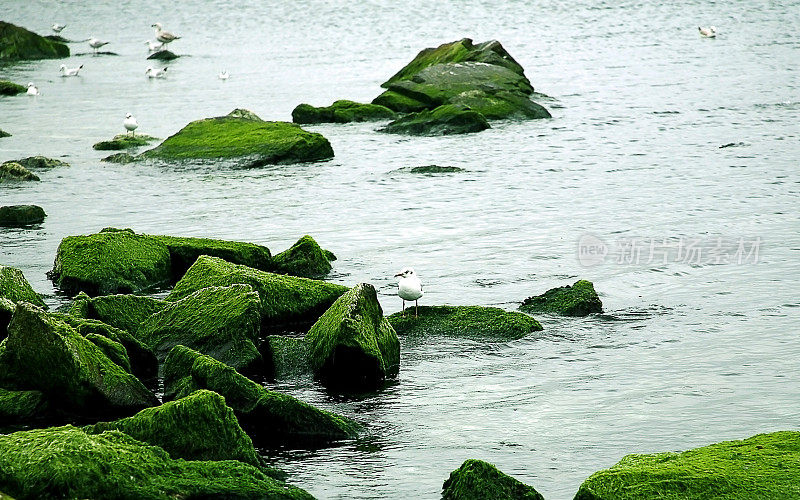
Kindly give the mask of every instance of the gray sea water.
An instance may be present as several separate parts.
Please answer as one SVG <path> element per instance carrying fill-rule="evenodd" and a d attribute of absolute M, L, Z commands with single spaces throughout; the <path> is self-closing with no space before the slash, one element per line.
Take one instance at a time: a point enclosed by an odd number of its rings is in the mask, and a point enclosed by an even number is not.
<path fill-rule="evenodd" d="M 290 473 L 290 481 L 320 498 L 438 498 L 443 480 L 468 457 L 487 460 L 553 499 L 570 499 L 585 478 L 629 453 L 676 450 L 800 426 L 798 314 L 800 310 L 800 222 L 798 212 L 800 140 L 800 1 L 681 2 L 510 0 L 499 2 L 418 1 L 296 2 L 110 2 L 3 0 L 1 18 L 45 34 L 53 22 L 68 24 L 62 35 L 70 39 L 103 38 L 118 56 L 73 55 L 68 61 L 39 61 L 0 67 L 0 79 L 37 83 L 43 95 L 0 98 L 0 127 L 14 135 L 0 141 L 0 161 L 38 154 L 63 159 L 72 166 L 42 173 L 42 182 L 0 186 L 0 204 L 38 203 L 49 213 L 45 223 L 33 229 L 0 229 L 0 263 L 18 267 L 53 307 L 63 302 L 45 276 L 61 238 L 114 226 L 148 233 L 215 237 L 257 242 L 279 252 L 307 232 L 339 256 L 331 279 L 344 284 L 374 283 L 387 314 L 400 309 L 393 274 L 412 265 L 425 283 L 424 304 L 481 304 L 514 309 L 523 298 L 581 278 L 593 280 L 608 313 L 581 319 L 538 316 L 546 330 L 515 342 L 490 344 L 453 339 L 403 340 L 400 379 L 383 391 L 355 399 L 336 397 L 307 382 L 284 383 L 280 387 L 314 404 L 352 416 L 369 428 L 369 438 L 322 450 L 269 452 L 272 462 Z M 493 129 L 467 136 L 415 138 L 375 134 L 376 124 L 309 126 L 329 138 L 337 155 L 331 162 L 247 169 L 104 165 L 90 145 L 119 133 L 127 111 L 139 118 L 139 132 L 166 137 L 193 120 L 247 107 L 265 119 L 290 121 L 290 112 L 300 101 L 323 106 L 340 97 L 367 102 L 381 92 L 378 86 L 422 49 L 464 37 L 499 40 L 522 65 L 537 91 L 550 95 L 553 120 L 493 123 Z M 151 81 L 144 77 L 150 25 L 158 21 L 183 37 L 170 47 L 183 57 L 170 63 L 167 80 Z M 459 166 L 467 172 L 432 177 L 394 170 L 429 164 Z M 59 78 L 58 65 L 85 65 L 79 78 Z M 697 25 L 716 25 L 720 36 L 712 40 L 698 37 Z M 91 52 L 86 43 L 71 44 L 73 54 Z M 232 75 L 226 82 L 215 77 L 224 68 Z"/>

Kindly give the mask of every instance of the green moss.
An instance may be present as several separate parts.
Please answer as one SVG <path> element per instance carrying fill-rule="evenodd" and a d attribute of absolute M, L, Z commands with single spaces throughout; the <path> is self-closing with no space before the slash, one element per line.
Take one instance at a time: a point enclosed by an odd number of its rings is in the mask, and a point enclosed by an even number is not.
<path fill-rule="evenodd" d="M 328 255 L 317 243 L 311 236 L 305 235 L 298 240 L 292 247 L 274 257 L 273 262 L 274 270 L 279 273 L 305 277 L 320 277 L 326 275 L 332 268 Z"/>
<path fill-rule="evenodd" d="M 143 410 L 131 417 L 111 422 L 103 422 L 84 428 L 89 434 L 98 434 L 108 430 L 119 430 L 140 441 L 163 448 L 173 458 L 182 458 L 188 460 L 236 460 L 256 466 L 261 466 L 261 460 L 256 451 L 251 440 L 240 426 L 231 408 L 227 406 L 222 396 L 211 391 L 201 390 L 181 399 Z"/>
<path fill-rule="evenodd" d="M 387 90 L 374 99 L 373 98 L 372 104 L 380 105 L 399 113 L 408 113 L 424 111 L 431 108 L 430 104 L 425 103 L 406 95 L 389 90 Z"/>
<path fill-rule="evenodd" d="M 761 499 L 800 498 L 800 483 L 797 479 L 797 472 L 800 468 L 800 432 L 785 431 L 759 435 L 740 441 L 728 441 L 679 453 L 660 453 L 649 455 L 628 455 L 611 468 L 595 473 L 584 482 L 575 496 L 575 500 L 617 500 L 653 498 L 668 500 L 707 499 Z"/>
<path fill-rule="evenodd" d="M 166 236 L 154 236 L 166 245 L 170 253 L 173 275 L 177 281 L 201 254 L 220 258 L 232 263 L 245 265 L 256 269 L 269 270 L 272 266 L 272 259 L 269 249 L 263 246 L 251 243 L 221 240 L 216 239 Z"/>
<path fill-rule="evenodd" d="M 269 390 L 238 373 L 229 366 L 179 345 L 171 351 L 164 365 L 166 393 L 180 398 L 186 391 L 202 388 L 209 389 L 223 396 L 227 404 L 233 408 L 244 428 L 260 443 L 280 444 L 290 443 L 294 445 L 347 439 L 356 437 L 361 428 L 357 423 L 345 417 L 316 408 L 290 396 Z"/>
<path fill-rule="evenodd" d="M 418 135 L 442 135 L 459 134 L 479 132 L 490 127 L 484 116 L 477 112 L 461 106 L 449 105 L 443 105 L 431 110 L 410 114 L 391 122 L 378 131 L 395 134 Z"/>
<path fill-rule="evenodd" d="M 40 181 L 40 178 L 18 163 L 12 162 L 8 162 L 0 164 L 0 183 L 16 181 Z"/>
<path fill-rule="evenodd" d="M 26 29 L 0 20 L 0 61 L 30 60 L 60 58 L 69 57 L 70 53 L 67 45 L 49 40 Z"/>
<path fill-rule="evenodd" d="M 451 336 L 501 342 L 522 338 L 535 331 L 541 331 L 542 327 L 537 320 L 530 316 L 517 312 L 509 312 L 495 307 L 467 306 L 422 306 L 418 308 L 418 316 L 415 316 L 413 308 L 409 306 L 404 315 L 400 312 L 390 315 L 388 319 L 398 335 L 433 336 Z"/>
<path fill-rule="evenodd" d="M 399 341 L 394 330 L 384 316 L 373 285 L 361 283 L 340 297 L 319 319 L 304 337 L 309 349 L 309 361 L 316 377 L 328 386 L 345 389 L 377 388 L 387 378 L 396 376 L 399 369 Z"/>
<path fill-rule="evenodd" d="M 6 206 L 0 207 L 0 227 L 9 227 L 24 226 L 43 222 L 46 216 L 45 212 L 41 207 L 34 205 L 15 205 L 13 206 Z"/>
<path fill-rule="evenodd" d="M 395 118 L 395 112 L 383 106 L 375 104 L 366 104 L 345 100 L 339 100 L 327 107 L 315 107 L 308 104 L 299 104 L 292 112 L 293 122 L 300 124 L 333 123 L 345 123 L 386 120 Z"/>
<path fill-rule="evenodd" d="M 0 80 L 0 95 L 7 96 L 11 96 L 26 92 L 26 87 L 9 81 L 4 80 Z"/>
<path fill-rule="evenodd" d="M 110 163 L 121 164 L 127 164 L 135 162 L 137 159 L 136 157 L 128 153 L 118 153 L 112 154 L 101 159 L 101 161 Z"/>
<path fill-rule="evenodd" d="M 97 346 L 111 361 L 130 373 L 132 373 L 131 364 L 126 350 L 122 344 L 104 336 L 93 333 L 90 333 L 83 335 L 85 339 Z"/>
<path fill-rule="evenodd" d="M 528 96 L 522 93 L 508 92 L 500 92 L 493 94 L 478 90 L 461 93 L 449 98 L 448 103 L 465 106 L 484 115 L 488 119 L 540 119 L 552 117 L 547 109 L 531 100 Z"/>
<path fill-rule="evenodd" d="M 171 301 L 178 300 L 198 290 L 211 286 L 227 286 L 238 283 L 251 285 L 258 293 L 260 297 L 263 327 L 269 330 L 291 324 L 306 324 L 314 321 L 341 295 L 347 291 L 347 287 L 321 281 L 269 273 L 245 266 L 233 264 L 214 257 L 200 256 L 176 285 L 166 300 Z"/>
<path fill-rule="evenodd" d="M 571 286 L 565 286 L 551 289 L 541 295 L 527 298 L 521 303 L 520 310 L 527 312 L 540 312 L 558 314 L 569 316 L 584 316 L 594 313 L 602 313 L 602 304 L 591 282 L 584 280 L 579 280 Z"/>
<path fill-rule="evenodd" d="M 11 424 L 30 423 L 30 420 L 43 414 L 46 410 L 47 404 L 42 393 L 37 391 L 11 391 L 0 388 L 0 424 L 4 425 Z"/>
<path fill-rule="evenodd" d="M 153 158 L 165 160 L 192 160 L 237 159 L 246 166 L 259 166 L 267 164 L 290 163 L 324 160 L 332 158 L 334 154 L 329 142 L 320 134 L 307 132 L 295 124 L 284 122 L 272 122 L 229 116 L 194 121 L 156 147 L 142 154 L 142 158 Z"/>
<path fill-rule="evenodd" d="M 89 319 L 95 319 L 113 327 L 124 330 L 135 335 L 141 324 L 151 315 L 163 309 L 167 305 L 164 301 L 150 297 L 136 295 L 118 294 L 112 295 L 95 297 L 89 300 L 85 308 L 85 317 Z"/>
<path fill-rule="evenodd" d="M 262 347 L 262 352 L 265 359 L 266 371 L 274 379 L 298 378 L 312 374 L 308 358 L 308 346 L 303 338 L 296 338 L 277 335 L 271 335 L 266 338 Z"/>
<path fill-rule="evenodd" d="M 0 488 L 19 499 L 52 498 L 111 498 L 123 500 L 162 500 L 211 498 L 260 499 L 313 499 L 308 493 L 270 478 L 253 466 L 236 461 L 196 461 L 174 460 L 161 448 L 147 445 L 119 431 L 108 431 L 101 434 L 88 434 L 82 430 L 71 426 L 19 432 L 0 437 Z"/>
<path fill-rule="evenodd" d="M 13 315 L 16 305 L 14 302 L 6 298 L 0 297 L 0 342 L 7 337 L 7 328 L 10 321 Z"/>
<path fill-rule="evenodd" d="M 16 268 L 0 265 L 0 297 L 5 298 L 14 302 L 27 302 L 45 308 L 47 307 L 41 297 L 32 288 L 25 278 L 22 272 Z"/>
<path fill-rule="evenodd" d="M 452 472 L 443 485 L 442 500 L 473 500 L 496 499 L 519 500 L 544 500 L 544 497 L 533 488 L 500 471 L 493 465 L 483 461 L 471 459 L 464 462 L 460 468 Z"/>
<path fill-rule="evenodd" d="M 69 164 L 60 160 L 39 156 L 33 156 L 24 158 L 17 160 L 13 160 L 17 163 L 28 169 L 37 170 L 45 170 L 60 167 L 68 167 Z"/>
<path fill-rule="evenodd" d="M 148 135 L 140 134 L 133 135 L 127 134 L 118 134 L 110 140 L 102 141 L 94 144 L 93 149 L 102 151 L 113 150 L 120 150 L 141 147 L 149 144 L 159 139 Z"/>

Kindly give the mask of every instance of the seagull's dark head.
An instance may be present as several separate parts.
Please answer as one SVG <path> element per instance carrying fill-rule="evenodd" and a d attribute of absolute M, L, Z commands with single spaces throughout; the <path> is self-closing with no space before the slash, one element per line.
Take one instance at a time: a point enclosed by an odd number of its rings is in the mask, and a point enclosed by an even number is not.
<path fill-rule="evenodd" d="M 413 268 L 408 267 L 403 269 L 400 273 L 396 274 L 395 277 L 405 277 L 414 276 L 414 272 Z"/>

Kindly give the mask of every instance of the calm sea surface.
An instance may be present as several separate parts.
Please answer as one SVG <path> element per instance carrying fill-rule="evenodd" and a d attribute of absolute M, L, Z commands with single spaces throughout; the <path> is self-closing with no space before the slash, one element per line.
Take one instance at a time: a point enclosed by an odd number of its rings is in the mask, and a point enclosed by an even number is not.
<path fill-rule="evenodd" d="M 0 204 L 38 203 L 49 215 L 36 229 L 0 229 L 0 263 L 18 267 L 53 307 L 63 302 L 45 276 L 61 238 L 114 226 L 149 233 L 215 237 L 255 242 L 279 252 L 307 232 L 338 256 L 331 279 L 346 284 L 373 282 L 387 314 L 400 309 L 393 274 L 412 265 L 425 283 L 424 304 L 481 304 L 514 309 L 523 298 L 581 278 L 593 280 L 608 314 L 581 319 L 539 316 L 546 330 L 515 342 L 494 344 L 448 339 L 405 340 L 398 382 L 376 394 L 353 399 L 336 398 L 306 380 L 279 385 L 294 395 L 365 422 L 370 435 L 359 442 L 315 451 L 284 450 L 269 456 L 295 483 L 320 498 L 438 498 L 443 480 L 468 457 L 488 460 L 553 499 L 569 499 L 587 476 L 630 453 L 674 450 L 800 426 L 800 339 L 800 222 L 798 215 L 800 136 L 800 1 L 683 2 L 551 1 L 457 2 L 319 2 L 111 2 L 2 0 L 2 19 L 45 34 L 53 22 L 68 24 L 62 35 L 70 39 L 103 38 L 118 56 L 92 57 L 86 43 L 71 44 L 73 58 L 0 66 L 0 78 L 39 85 L 42 96 L 0 98 L 0 127 L 14 135 L 0 141 L 0 161 L 39 154 L 64 159 L 72 166 L 41 173 L 42 182 L 0 185 Z M 120 132 L 127 111 L 137 116 L 141 132 L 166 138 L 190 121 L 246 108 L 269 120 L 290 120 L 290 112 L 300 101 L 323 106 L 340 97 L 367 102 L 380 92 L 379 85 L 422 49 L 464 37 L 499 40 L 522 65 L 537 91 L 550 95 L 553 120 L 495 123 L 491 130 L 468 136 L 416 138 L 375 134 L 376 124 L 309 126 L 329 138 L 337 155 L 331 162 L 250 169 L 105 165 L 90 145 Z M 171 63 L 166 81 L 150 81 L 144 76 L 150 25 L 158 21 L 182 36 L 171 48 L 183 57 Z M 396 172 L 398 168 L 430 164 L 461 166 L 467 172 L 433 176 Z M 60 63 L 85 66 L 79 78 L 59 78 Z M 718 39 L 700 39 L 696 26 L 716 25 Z M 224 68 L 232 74 L 227 82 L 215 77 Z"/>

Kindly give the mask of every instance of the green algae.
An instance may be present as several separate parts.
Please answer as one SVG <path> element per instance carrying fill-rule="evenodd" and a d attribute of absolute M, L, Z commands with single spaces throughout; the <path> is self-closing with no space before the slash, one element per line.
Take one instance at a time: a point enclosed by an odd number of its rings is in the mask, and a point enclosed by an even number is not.
<path fill-rule="evenodd" d="M 377 131 L 386 133 L 412 135 L 444 135 L 473 133 L 487 130 L 490 126 L 483 115 L 466 107 L 447 104 L 428 110 L 417 113 L 412 113 L 391 122 Z"/>
<path fill-rule="evenodd" d="M 28 169 L 37 170 L 46 170 L 61 167 L 68 167 L 69 164 L 61 160 L 39 156 L 32 156 L 13 161 Z"/>
<path fill-rule="evenodd" d="M 417 317 L 413 308 L 409 307 L 404 314 L 400 312 L 393 314 L 387 318 L 398 335 L 431 336 L 450 336 L 494 342 L 503 342 L 522 338 L 533 332 L 542 330 L 542 326 L 533 317 L 517 312 L 509 312 L 499 308 L 475 306 L 420 306 Z"/>
<path fill-rule="evenodd" d="M 308 235 L 304 235 L 290 248 L 274 256 L 273 261 L 273 270 L 278 273 L 311 278 L 325 276 L 332 268 L 330 262 L 329 253 L 320 247 L 312 237 Z"/>
<path fill-rule="evenodd" d="M 0 164 L 0 183 L 18 181 L 40 181 L 41 179 L 36 175 L 18 163 L 14 162 L 8 162 Z"/>
<path fill-rule="evenodd" d="M 101 151 L 116 150 L 123 150 L 145 146 L 157 140 L 159 138 L 143 134 L 118 134 L 109 140 L 97 142 L 93 145 L 93 149 Z"/>
<path fill-rule="evenodd" d="M 67 45 L 49 40 L 26 29 L 4 21 L 0 21 L 0 61 L 31 60 L 61 58 L 69 57 L 70 51 Z"/>
<path fill-rule="evenodd" d="M 262 353 L 265 360 L 266 372 L 274 379 L 280 379 L 299 378 L 313 373 L 308 358 L 308 345 L 303 338 L 296 338 L 279 335 L 272 335 L 267 337 L 261 347 Z"/>
<path fill-rule="evenodd" d="M 105 336 L 93 333 L 89 333 L 84 335 L 83 335 L 85 339 L 97 346 L 111 361 L 121 367 L 127 372 L 132 373 L 131 364 L 125 347 L 120 343 Z"/>
<path fill-rule="evenodd" d="M 84 294 L 76 296 L 76 300 L 70 309 L 70 314 L 89 319 L 94 319 L 116 328 L 135 334 L 145 319 L 166 307 L 166 303 L 161 300 L 146 296 L 123 294 L 108 295 L 91 298 Z"/>
<path fill-rule="evenodd" d="M 374 99 L 373 98 L 372 104 L 380 105 L 400 113 L 408 113 L 424 111 L 430 108 L 429 105 L 411 97 L 391 90 L 387 90 Z"/>
<path fill-rule="evenodd" d="M 483 461 L 471 459 L 464 462 L 459 469 L 453 471 L 443 485 L 442 500 L 475 500 L 496 499 L 519 500 L 544 500 L 544 497 L 533 488 L 500 471 L 493 465 Z"/>
<path fill-rule="evenodd" d="M 42 393 L 38 391 L 11 391 L 0 388 L 0 424 L 11 424 L 28 423 L 32 419 L 43 414 L 47 408 L 47 403 Z"/>
<path fill-rule="evenodd" d="M 26 92 L 27 90 L 25 86 L 10 81 L 4 80 L 0 80 L 0 95 L 5 96 L 11 96 Z"/>
<path fill-rule="evenodd" d="M 101 159 L 100 161 L 109 163 L 120 164 L 128 164 L 132 163 L 136 161 L 136 157 L 128 153 L 122 152 L 124 153 L 118 153 L 112 154 Z"/>
<path fill-rule="evenodd" d="M 308 104 L 299 104 L 292 112 L 293 123 L 301 124 L 334 123 L 344 123 L 387 120 L 395 118 L 395 112 L 383 106 L 375 104 L 367 104 L 346 100 L 339 100 L 326 107 L 315 107 Z"/>
<path fill-rule="evenodd" d="M 584 280 L 580 280 L 571 285 L 551 289 L 541 295 L 527 298 L 521 303 L 520 310 L 527 312 L 538 312 L 558 314 L 566 316 L 584 316 L 594 313 L 602 313 L 602 303 L 591 282 Z"/>
<path fill-rule="evenodd" d="M 45 212 L 41 207 L 34 205 L 15 205 L 13 206 L 6 206 L 0 207 L 0 227 L 11 227 L 24 226 L 43 222 L 46 216 Z"/>
<path fill-rule="evenodd" d="M 481 113 L 488 119 L 543 119 L 552 117 L 548 110 L 525 95 L 513 92 L 502 91 L 492 94 L 479 89 L 460 93 L 449 98 L 448 102 L 455 105 L 462 105 Z"/>
<path fill-rule="evenodd" d="M 4 297 L 0 297 L 0 341 L 6 338 L 7 334 L 7 328 L 16 307 L 16 303 Z"/>
<path fill-rule="evenodd" d="M 170 252 L 171 264 L 174 277 L 178 280 L 200 255 L 207 255 L 220 258 L 235 264 L 240 264 L 263 270 L 270 270 L 272 266 L 272 259 L 269 249 L 263 246 L 251 243 L 205 238 L 165 236 L 153 236 L 165 244 Z"/>
<path fill-rule="evenodd" d="M 800 498 L 800 483 L 796 474 L 800 467 L 800 431 L 783 431 L 767 434 L 762 434 L 740 441 L 727 441 L 678 453 L 660 453 L 644 455 L 628 455 L 611 468 L 597 472 L 583 482 L 574 500 L 634 500 L 654 498 L 668 500 L 713 499 L 738 500 L 792 498 Z"/>
<path fill-rule="evenodd" d="M 21 271 L 16 268 L 0 265 L 0 298 L 5 298 L 13 302 L 27 302 L 43 308 L 47 307 L 41 297 L 32 288 Z"/>

